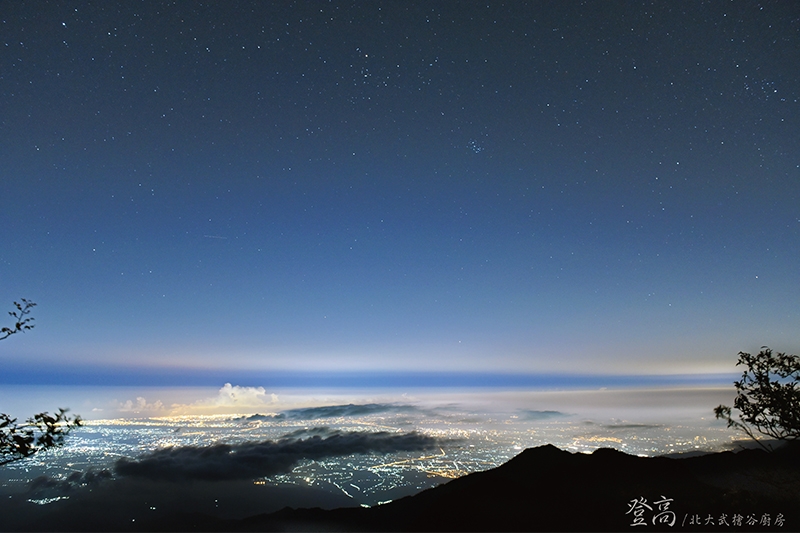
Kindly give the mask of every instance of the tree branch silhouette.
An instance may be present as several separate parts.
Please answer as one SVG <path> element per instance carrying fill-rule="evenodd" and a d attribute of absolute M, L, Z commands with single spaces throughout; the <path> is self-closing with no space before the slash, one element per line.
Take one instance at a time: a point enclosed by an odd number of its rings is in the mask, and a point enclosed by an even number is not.
<path fill-rule="evenodd" d="M 756 356 L 740 351 L 737 365 L 746 365 L 747 369 L 739 380 L 734 382 L 737 393 L 733 407 L 739 411 L 739 420 L 732 419 L 732 408 L 724 405 L 717 406 L 714 410 L 716 418 L 726 420 L 728 427 L 735 427 L 745 433 L 767 451 L 773 451 L 756 436 L 755 432 L 783 441 L 792 441 L 800 438 L 800 391 L 798 387 L 800 380 L 800 358 L 796 355 L 788 355 L 784 353 L 773 354 L 772 350 L 765 346 Z"/>
<path fill-rule="evenodd" d="M 46 412 L 40 413 L 29 418 L 23 423 L 18 423 L 16 418 L 12 418 L 4 413 L 0 413 L 0 466 L 29 457 L 39 452 L 64 445 L 65 438 L 71 430 L 82 425 L 83 421 L 79 415 L 72 417 L 67 416 L 68 409 L 59 409 L 58 413 L 52 415 Z M 21 303 L 13 302 L 17 310 L 8 313 L 16 320 L 13 326 L 0 328 L 0 341 L 18 332 L 24 332 L 33 328 L 33 317 L 28 316 L 36 304 L 29 300 L 21 299 Z"/>
<path fill-rule="evenodd" d="M 26 299 L 21 299 L 22 303 L 14 302 L 14 305 L 18 310 L 7 313 L 15 319 L 15 324 L 11 327 L 2 327 L 0 330 L 0 341 L 18 332 L 29 330 L 35 327 L 35 325 L 30 323 L 35 319 L 31 317 L 26 317 L 36 305 L 35 303 Z"/>

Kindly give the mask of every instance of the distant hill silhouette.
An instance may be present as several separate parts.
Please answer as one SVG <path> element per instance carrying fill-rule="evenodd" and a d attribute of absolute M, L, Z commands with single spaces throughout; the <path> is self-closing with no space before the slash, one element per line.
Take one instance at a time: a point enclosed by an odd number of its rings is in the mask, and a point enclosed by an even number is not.
<path fill-rule="evenodd" d="M 241 520 L 222 520 L 200 515 L 173 516 L 167 521 L 139 525 L 151 530 L 302 531 L 619 531 L 623 530 L 664 531 L 680 530 L 695 531 L 796 531 L 800 529 L 800 446 L 787 446 L 771 454 L 758 450 L 746 450 L 680 458 L 632 456 L 612 449 L 600 449 L 591 454 L 572 453 L 547 445 L 526 450 L 500 467 L 468 475 L 410 497 L 372 508 L 308 509 L 284 509 L 275 513 L 255 516 Z M 662 511 L 667 511 L 661 524 L 653 519 Z M 646 525 L 632 526 L 640 518 Z M 649 507 L 633 505 L 638 500 Z M 659 504 L 665 497 L 671 501 Z"/>
<path fill-rule="evenodd" d="M 327 501 L 318 491 L 297 489 L 293 502 L 315 502 L 332 510 L 284 508 L 276 512 L 236 520 L 207 515 L 191 505 L 191 497 L 210 498 L 228 485 L 216 483 L 181 485 L 167 483 L 110 481 L 97 486 L 94 492 L 72 497 L 61 508 L 47 506 L 39 516 L 22 515 L 16 499 L 0 503 L 0 515 L 13 531 L 673 531 L 800 531 L 800 446 L 786 446 L 770 454 L 758 449 L 684 457 L 636 457 L 611 449 L 600 449 L 591 454 L 573 453 L 548 445 L 526 450 L 500 467 L 464 476 L 418 494 L 370 508 L 334 506 L 348 503 L 342 495 L 328 494 Z M 286 489 L 271 488 L 267 491 L 237 492 L 268 505 L 272 496 L 287 498 Z M 130 510 L 158 502 L 158 511 L 138 515 L 134 522 Z M 170 506 L 160 492 L 168 491 L 177 500 Z M 230 491 L 240 490 L 230 481 Z M 640 519 L 645 525 L 633 526 Z"/>

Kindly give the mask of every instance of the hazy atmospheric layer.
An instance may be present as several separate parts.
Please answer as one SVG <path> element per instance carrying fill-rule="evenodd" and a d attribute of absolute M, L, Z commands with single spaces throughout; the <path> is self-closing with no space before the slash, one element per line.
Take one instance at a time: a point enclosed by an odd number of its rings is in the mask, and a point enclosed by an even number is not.
<path fill-rule="evenodd" d="M 712 417 L 712 406 L 731 400 L 730 388 L 709 387 L 633 390 L 547 391 L 462 390 L 445 392 L 380 390 L 358 394 L 350 392 L 285 390 L 273 395 L 261 389 L 227 385 L 217 389 L 195 390 L 193 397 L 184 390 L 150 389 L 138 397 L 117 396 L 125 389 L 107 390 L 95 400 L 121 418 L 93 419 L 71 436 L 66 447 L 9 466 L 3 473 L 2 492 L 50 514 L 98 497 L 85 491 L 103 485 L 102 494 L 116 494 L 114 504 L 135 516 L 148 506 L 138 500 L 150 493 L 150 506 L 184 510 L 194 509 L 220 516 L 238 517 L 280 508 L 284 503 L 299 506 L 373 505 L 412 493 L 462 475 L 500 465 L 525 448 L 549 443 L 573 451 L 589 452 L 600 447 L 612 447 L 637 455 L 729 449 L 740 436 Z M 173 501 L 175 492 L 186 495 L 180 502 Z M 187 403 L 173 403 L 180 397 Z"/>

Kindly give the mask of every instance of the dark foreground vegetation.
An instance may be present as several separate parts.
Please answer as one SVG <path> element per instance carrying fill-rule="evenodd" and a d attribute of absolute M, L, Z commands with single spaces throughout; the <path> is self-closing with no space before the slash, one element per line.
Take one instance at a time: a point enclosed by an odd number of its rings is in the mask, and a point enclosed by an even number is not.
<path fill-rule="evenodd" d="M 655 531 L 796 531 L 800 529 L 800 448 L 790 442 L 770 453 L 758 448 L 681 458 L 631 456 L 612 449 L 600 449 L 591 454 L 571 453 L 549 445 L 527 450 L 498 468 L 465 476 L 421 493 L 373 508 L 287 509 L 234 521 L 195 513 L 154 513 L 153 518 L 132 523 L 124 516 L 104 516 L 101 507 L 86 508 L 82 514 L 62 515 L 55 513 L 19 525 L 24 530 L 69 531 L 109 530 L 124 531 L 611 531 L 632 530 Z"/>
<path fill-rule="evenodd" d="M 72 417 L 67 415 L 67 409 L 59 409 L 58 413 L 52 415 L 47 412 L 39 413 L 29 418 L 25 422 L 21 422 L 7 414 L 0 412 L 0 466 L 27 458 L 37 453 L 62 446 L 67 435 L 70 431 L 82 425 L 83 421 L 80 416 Z M 15 310 L 7 313 L 14 319 L 11 327 L 6 326 L 0 327 L 0 341 L 15 334 L 28 331 L 34 328 L 34 318 L 29 316 L 32 310 L 37 304 L 27 299 L 21 299 L 21 303 L 14 301 Z"/>

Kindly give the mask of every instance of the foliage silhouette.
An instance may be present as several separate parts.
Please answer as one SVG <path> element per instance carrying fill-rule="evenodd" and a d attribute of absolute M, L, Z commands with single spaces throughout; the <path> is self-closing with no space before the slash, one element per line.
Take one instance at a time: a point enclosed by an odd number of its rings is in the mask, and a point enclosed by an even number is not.
<path fill-rule="evenodd" d="M 763 347 L 756 356 L 740 351 L 737 365 L 746 365 L 747 369 L 740 380 L 734 382 L 737 392 L 733 407 L 740 412 L 738 421 L 732 418 L 732 408 L 724 405 L 717 406 L 714 410 L 716 418 L 726 420 L 728 427 L 735 427 L 743 431 L 767 451 L 773 451 L 755 435 L 754 430 L 764 435 L 783 441 L 792 441 L 800 438 L 800 391 L 797 386 L 800 381 L 800 357 L 783 353 L 774 354 L 768 347 Z"/>
<path fill-rule="evenodd" d="M 37 305 L 33 302 L 25 299 L 21 299 L 22 303 L 14 302 L 14 306 L 17 308 L 17 311 L 8 312 L 10 316 L 14 317 L 15 323 L 12 328 L 6 327 L 2 327 L 0 330 L 0 340 L 4 339 L 18 332 L 29 330 L 35 327 L 35 325 L 30 323 L 35 319 L 31 317 L 24 318 L 31 312 L 31 309 Z"/>
<path fill-rule="evenodd" d="M 63 445 L 66 435 L 74 428 L 82 425 L 82 420 L 79 415 L 71 418 L 66 415 L 67 409 L 59 409 L 57 414 L 51 415 L 46 412 L 37 414 L 30 418 L 23 424 L 19 424 L 7 414 L 0 413 L 0 466 L 28 457 L 38 452 Z"/>
<path fill-rule="evenodd" d="M 36 453 L 63 445 L 66 435 L 73 429 L 82 425 L 82 420 L 80 416 L 71 417 L 67 416 L 67 409 L 59 409 L 58 413 L 52 415 L 46 412 L 34 415 L 21 424 L 15 419 L 4 413 L 0 413 L 0 466 L 28 457 Z M 13 327 L 4 327 L 0 329 L 0 341 L 16 333 L 31 330 L 35 325 L 30 323 L 35 319 L 28 316 L 32 308 L 37 305 L 33 302 L 22 298 L 21 303 L 13 302 L 18 311 L 8 312 L 15 320 Z"/>

